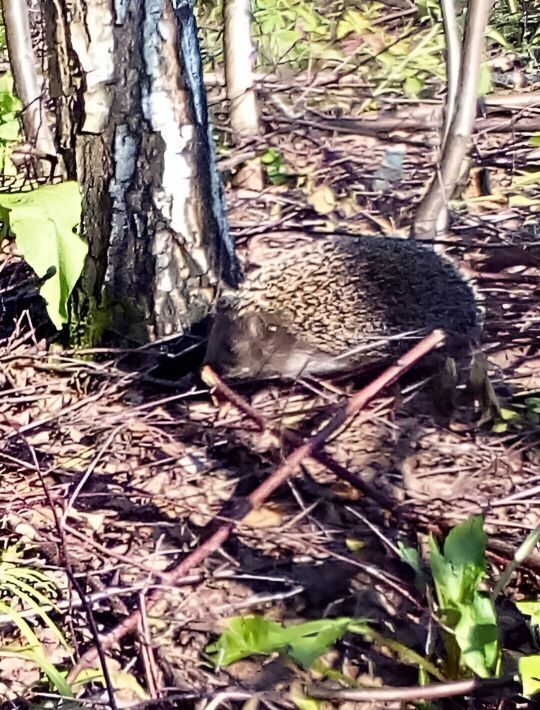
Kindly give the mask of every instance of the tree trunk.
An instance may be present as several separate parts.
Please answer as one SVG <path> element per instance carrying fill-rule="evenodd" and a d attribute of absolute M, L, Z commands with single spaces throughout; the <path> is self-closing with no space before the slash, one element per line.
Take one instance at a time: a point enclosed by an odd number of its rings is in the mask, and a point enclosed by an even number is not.
<path fill-rule="evenodd" d="M 230 104 L 230 117 L 233 142 L 237 146 L 243 142 L 256 141 L 261 135 L 259 112 L 253 78 L 252 63 L 254 52 L 254 46 L 251 35 L 251 0 L 224 0 L 224 62 L 227 94 Z M 258 156 L 245 162 L 235 175 L 235 185 L 260 192 L 264 187 L 264 177 L 262 164 Z"/>
<path fill-rule="evenodd" d="M 41 1 L 49 53 L 47 72 L 48 90 L 55 103 L 57 139 L 68 177 L 78 179 L 83 197 L 82 235 L 89 241 L 89 256 L 76 303 L 80 339 L 87 343 L 110 342 L 110 335 L 136 345 L 176 333 L 180 334 L 207 314 L 218 279 L 234 285 L 240 276 L 227 228 L 221 186 L 216 168 L 195 23 L 189 0 L 133 0 L 128 4 L 102 0 L 82 4 L 73 0 Z"/>

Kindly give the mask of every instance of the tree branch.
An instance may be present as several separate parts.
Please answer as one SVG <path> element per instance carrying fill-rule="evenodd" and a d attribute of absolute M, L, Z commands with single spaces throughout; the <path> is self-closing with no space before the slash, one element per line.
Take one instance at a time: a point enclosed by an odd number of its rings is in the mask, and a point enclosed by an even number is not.
<path fill-rule="evenodd" d="M 56 157 L 56 150 L 42 104 L 41 95 L 36 69 L 36 61 L 32 45 L 28 12 L 27 0 L 4 0 L 3 8 L 7 45 L 11 69 L 13 75 L 15 90 L 17 95 L 23 103 L 22 120 L 27 141 L 32 144 L 40 157 Z"/>
<path fill-rule="evenodd" d="M 440 168 L 418 208 L 413 229 L 416 238 L 425 239 L 442 234 L 446 231 L 448 219 L 447 206 L 462 175 L 464 161 L 466 157 L 477 111 L 477 103 L 481 61 L 487 25 L 493 0 L 470 0 L 462 51 L 458 92 L 456 102 L 456 108 L 451 121 L 447 137 L 443 147 Z"/>

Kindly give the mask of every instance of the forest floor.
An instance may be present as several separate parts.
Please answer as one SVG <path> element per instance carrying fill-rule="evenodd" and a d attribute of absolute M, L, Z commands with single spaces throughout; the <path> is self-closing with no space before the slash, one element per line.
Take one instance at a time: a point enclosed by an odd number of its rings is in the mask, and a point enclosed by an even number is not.
<path fill-rule="evenodd" d="M 433 603 L 400 555 L 400 545 L 417 549 L 425 561 L 429 532 L 441 541 L 451 528 L 473 514 L 483 514 L 487 543 L 487 588 L 491 588 L 528 533 L 540 524 L 540 291 L 540 238 L 538 229 L 539 187 L 522 179 L 522 169 L 538 166 L 540 153 L 519 121 L 539 119 L 540 83 L 524 75 L 531 105 L 516 112 L 503 102 L 487 102 L 474 136 L 472 177 L 453 210 L 449 251 L 466 273 L 474 274 L 485 317 L 482 347 L 503 413 L 485 417 L 469 402 L 454 421 L 443 421 L 434 408 L 428 373 L 415 370 L 340 428 L 324 448 L 336 465 L 306 457 L 262 505 L 242 518 L 237 504 L 277 470 L 294 447 L 289 431 L 306 441 L 334 416 L 345 400 L 372 380 L 370 373 L 333 381 L 235 386 L 233 396 L 200 383 L 186 392 L 175 380 L 156 379 L 129 369 L 129 352 L 73 352 L 52 345 L 42 336 L 43 314 L 25 283 L 27 272 L 9 244 L 1 254 L 0 449 L 2 536 L 5 549 L 24 542 L 24 561 L 48 570 L 60 589 L 52 615 L 69 640 L 76 659 L 95 643 L 95 630 L 108 657 L 117 706 L 315 708 L 302 695 L 303 684 L 318 681 L 319 688 L 335 689 L 347 682 L 368 689 L 366 699 L 325 701 L 327 707 L 403 707 L 403 699 L 377 699 L 376 689 L 418 684 L 418 662 L 403 651 L 405 646 L 435 663 L 444 677 L 444 651 L 434 639 Z M 417 202 L 435 170 L 441 107 L 438 94 L 428 101 L 387 99 L 367 113 L 356 101 L 355 75 L 326 76 L 301 72 L 292 78 L 265 76 L 256 85 L 263 108 L 264 146 L 275 149 L 272 166 L 288 178 L 257 193 L 230 184 L 236 161 L 233 151 L 222 158 L 231 227 L 243 260 L 256 261 L 261 250 L 298 230 L 407 235 Z M 322 658 L 335 675 L 305 670 L 285 655 L 253 656 L 216 670 L 204 653 L 230 617 L 256 614 L 288 623 L 339 617 L 370 619 L 379 638 L 348 633 Z M 539 598 L 540 553 L 536 550 L 519 567 L 497 602 L 506 671 L 518 653 L 534 653 L 534 642 L 514 602 Z M 41 673 L 33 662 L 0 656 L 0 696 L 8 702 L 39 686 Z M 448 699 L 446 707 L 527 707 L 515 687 L 505 687 L 480 700 Z M 65 650 L 46 626 L 34 627 L 52 662 L 69 667 Z M 209 94 L 219 136 L 224 129 L 220 81 L 216 74 Z M 92 707 L 110 707 L 110 697 L 98 684 L 85 696 Z M 130 618 L 138 632 L 114 636 L 115 627 Z M 221 530 L 222 540 L 206 558 L 204 544 Z M 325 107 L 345 103 L 347 119 Z M 2 635 L 9 639 L 13 629 L 4 618 Z M 347 482 L 335 475 L 344 469 L 351 474 Z M 509 59 L 507 75 L 517 70 Z"/>

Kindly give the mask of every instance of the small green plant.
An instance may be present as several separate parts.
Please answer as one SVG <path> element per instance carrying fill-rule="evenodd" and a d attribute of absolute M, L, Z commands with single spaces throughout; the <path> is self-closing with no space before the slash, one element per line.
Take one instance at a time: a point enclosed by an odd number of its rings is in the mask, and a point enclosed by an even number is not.
<path fill-rule="evenodd" d="M 76 231 L 81 212 L 81 200 L 78 185 L 74 182 L 65 182 L 59 184 L 43 186 L 31 191 L 0 194 L 0 216 L 3 222 L 3 237 L 9 232 L 14 235 L 20 252 L 42 282 L 40 292 L 46 302 L 49 317 L 58 330 L 68 321 L 68 299 L 82 271 L 87 253 L 87 245 Z"/>
<path fill-rule="evenodd" d="M 450 532 L 441 551 L 434 537 L 430 538 L 431 567 L 440 615 L 444 623 L 444 634 L 447 656 L 445 677 L 459 677 L 466 668 L 482 677 L 491 677 L 496 671 L 500 657 L 497 620 L 494 605 L 489 596 L 479 591 L 479 586 L 486 573 L 485 549 L 487 540 L 482 528 L 482 517 L 473 516 Z M 396 642 L 381 636 L 366 621 L 347 618 L 319 620 L 286 627 L 258 616 L 233 618 L 229 621 L 227 629 L 208 650 L 214 662 L 220 665 L 226 665 L 253 654 L 285 653 L 298 662 L 308 667 L 345 633 L 360 633 L 367 640 L 378 642 L 394 650 L 403 661 L 415 664 L 436 677 L 442 677 L 438 670 L 426 659 Z M 402 557 L 415 569 L 418 581 L 425 585 L 419 557 L 413 549 L 401 547 Z"/>
<path fill-rule="evenodd" d="M 446 651 L 445 666 L 445 676 L 452 678 L 461 677 L 465 671 L 472 671 L 481 677 L 491 677 L 497 672 L 500 659 L 497 619 L 494 602 L 488 595 L 480 590 L 480 586 L 486 575 L 487 564 L 485 554 L 487 538 L 483 530 L 483 520 L 481 516 L 473 516 L 453 528 L 448 535 L 441 550 L 436 539 L 431 534 L 429 541 L 431 575 L 437 603 L 437 610 L 443 624 L 441 629 Z M 414 569 L 418 588 L 423 589 L 429 582 L 424 573 L 420 557 L 414 548 L 400 546 L 400 557 Z"/>
<path fill-rule="evenodd" d="M 72 689 L 65 679 L 65 674 L 61 672 L 47 658 L 45 650 L 35 631 L 25 617 L 28 612 L 38 619 L 34 626 L 47 628 L 59 644 L 69 653 L 68 645 L 61 631 L 51 618 L 48 611 L 55 608 L 56 587 L 52 579 L 44 572 L 26 563 L 24 559 L 25 549 L 22 545 L 10 545 L 0 551 L 0 613 L 6 616 L 17 630 L 20 640 L 9 645 L 0 646 L 0 656 L 24 659 L 34 664 L 42 671 L 56 691 L 67 697 L 73 697 Z"/>
<path fill-rule="evenodd" d="M 486 574 L 487 563 L 485 554 L 487 538 L 483 530 L 483 516 L 472 516 L 452 529 L 446 538 L 442 552 L 432 536 L 430 540 L 431 569 L 438 603 L 438 612 L 445 624 L 444 630 L 447 658 L 445 663 L 447 675 L 456 676 L 465 668 L 483 677 L 492 677 L 499 673 L 502 655 L 498 638 L 498 621 L 495 602 L 516 569 L 534 550 L 540 539 L 540 527 L 531 531 L 515 553 L 514 557 L 501 574 L 490 595 L 480 591 L 479 587 Z M 540 655 L 524 655 L 519 659 L 518 666 L 524 696 L 529 697 L 540 691 Z M 414 569 L 419 587 L 423 588 L 427 582 L 420 559 L 414 548 L 401 546 L 400 551 L 402 559 Z M 540 623 L 540 601 L 515 603 L 517 607 L 523 614 L 531 617 L 531 627 L 537 627 Z"/>
<path fill-rule="evenodd" d="M 261 157 L 261 162 L 263 165 L 269 180 L 272 184 L 281 185 L 288 181 L 291 177 L 289 173 L 285 162 L 283 156 L 280 151 L 274 148 L 269 148 Z"/>
<path fill-rule="evenodd" d="M 496 672 L 500 659 L 497 618 L 494 604 L 488 595 L 478 590 L 486 574 L 486 559 L 485 554 L 487 538 L 483 530 L 483 520 L 481 516 L 473 516 L 453 529 L 447 536 L 441 551 L 435 538 L 430 535 L 430 555 L 431 569 L 439 607 L 439 614 L 448 630 L 443 633 L 447 655 L 446 664 L 449 677 L 460 677 L 462 668 L 466 667 L 481 677 L 491 677 Z"/>
<path fill-rule="evenodd" d="M 492 429 L 494 433 L 506 433 L 510 431 L 522 431 L 540 424 L 540 396 L 527 396 L 522 398 L 516 399 L 511 406 L 503 407 L 500 410 L 499 416 L 493 425 Z"/>
<path fill-rule="evenodd" d="M 213 644 L 207 647 L 207 652 L 215 665 L 225 666 L 252 655 L 278 653 L 287 655 L 299 664 L 346 684 L 353 684 L 352 680 L 323 665 L 318 659 L 347 633 L 358 633 L 367 642 L 394 652 L 401 662 L 419 668 L 422 683 L 428 682 L 430 676 L 438 680 L 468 676 L 472 673 L 484 678 L 497 677 L 502 663 L 495 599 L 509 580 L 514 570 L 532 551 L 540 538 L 540 528 L 529 534 L 518 550 L 513 561 L 502 574 L 491 595 L 480 588 L 486 577 L 486 537 L 481 516 L 472 516 L 450 531 L 441 549 L 433 536 L 429 540 L 431 580 L 425 571 L 420 556 L 415 548 L 399 546 L 400 556 L 415 570 L 417 586 L 422 590 L 432 584 L 435 590 L 436 610 L 441 620 L 441 633 L 445 644 L 446 656 L 435 663 L 402 644 L 375 631 L 373 621 L 349 618 L 323 619 L 286 626 L 257 615 L 231 618 L 227 621 L 226 629 Z M 540 654 L 520 658 L 519 670 L 525 695 L 530 696 L 540 689 Z M 523 614 L 530 615 L 532 626 L 540 624 L 540 602 L 528 602 L 517 605 Z"/>
<path fill-rule="evenodd" d="M 345 617 L 333 619 L 326 618 L 287 626 L 266 619 L 259 615 L 240 617 L 234 617 L 228 620 L 226 629 L 215 642 L 207 647 L 207 652 L 216 666 L 225 666 L 253 655 L 267 655 L 275 653 L 286 655 L 304 667 L 311 668 L 324 675 L 340 681 L 351 682 L 348 678 L 317 660 L 348 632 L 360 635 L 368 642 L 391 651 L 405 664 L 420 668 L 425 674 L 429 674 L 440 680 L 444 679 L 436 667 L 428 660 L 402 644 L 379 633 L 372 628 L 372 624 L 365 620 Z"/>

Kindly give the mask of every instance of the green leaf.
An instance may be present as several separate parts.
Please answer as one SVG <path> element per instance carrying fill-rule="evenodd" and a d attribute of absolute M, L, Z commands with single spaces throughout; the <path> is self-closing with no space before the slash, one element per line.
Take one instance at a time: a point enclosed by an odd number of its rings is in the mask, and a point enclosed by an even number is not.
<path fill-rule="evenodd" d="M 349 618 L 327 619 L 313 621 L 286 627 L 260 616 L 233 617 L 228 622 L 228 626 L 215 643 L 206 648 L 215 665 L 225 666 L 249 656 L 259 654 L 268 655 L 276 652 L 285 653 L 299 663 L 309 668 L 313 662 L 327 651 L 335 641 L 342 637 L 353 620 Z"/>
<path fill-rule="evenodd" d="M 455 628 L 455 637 L 461 652 L 461 663 L 469 668 L 480 677 L 486 678 L 492 675 L 499 657 L 498 627 L 496 614 L 494 606 L 488 596 L 477 594 L 472 601 L 464 605 L 460 605 L 459 609 L 461 616 Z"/>
<path fill-rule="evenodd" d="M 276 647 L 276 641 L 279 637 L 282 627 L 275 622 L 269 621 L 260 616 L 249 616 L 247 617 L 234 617 L 228 621 L 228 628 L 221 635 L 215 643 L 207 647 L 207 651 L 216 665 L 225 666 L 254 654 L 270 654 Z"/>
<path fill-rule="evenodd" d="M 338 640 L 346 633 L 348 627 L 352 620 L 348 618 L 340 619 L 325 619 L 289 627 L 285 630 L 289 632 L 288 641 L 290 648 L 288 653 L 295 660 L 305 667 L 310 667 L 314 661 L 322 655 Z"/>
<path fill-rule="evenodd" d="M 486 33 L 486 37 L 497 43 L 502 47 L 508 50 L 512 50 L 512 46 L 504 37 L 498 30 L 491 26 L 488 26 Z"/>
<path fill-rule="evenodd" d="M 371 22 L 363 13 L 356 9 L 347 9 L 337 24 L 336 35 L 337 39 L 342 39 L 352 32 L 354 32 L 360 36 L 367 30 L 369 29 Z"/>
<path fill-rule="evenodd" d="M 520 414 L 513 409 L 507 408 L 500 408 L 500 415 L 503 421 L 511 421 L 520 418 Z"/>
<path fill-rule="evenodd" d="M 540 655 L 523 656 L 519 660 L 518 667 L 523 689 L 523 694 L 527 697 L 531 697 L 540 691 Z"/>
<path fill-rule="evenodd" d="M 0 141 L 9 142 L 13 142 L 17 140 L 19 136 L 20 130 L 20 126 L 18 120 L 14 119 L 4 121 L 3 119 L 0 125 Z"/>
<path fill-rule="evenodd" d="M 530 624 L 536 626 L 540 626 L 540 601 L 528 601 L 526 602 L 516 602 L 516 606 L 523 615 L 531 617 Z"/>
<path fill-rule="evenodd" d="M 487 64 L 483 63 L 480 68 L 479 81 L 478 92 L 480 96 L 484 96 L 492 93 L 493 89 L 493 73 L 491 67 Z"/>
<path fill-rule="evenodd" d="M 508 428 L 508 424 L 503 422 L 496 422 L 492 427 L 492 432 L 494 433 L 498 433 L 498 434 L 507 432 Z"/>
<path fill-rule="evenodd" d="M 29 192 L 6 194 L 0 195 L 0 205 L 8 212 L 10 229 L 15 235 L 18 247 L 25 259 L 35 272 L 38 277 L 42 278 L 54 268 L 54 277 L 46 279 L 40 290 L 41 294 L 46 301 L 48 313 L 57 330 L 68 320 L 67 305 L 69 297 L 82 271 L 87 251 L 87 245 L 75 231 L 80 220 L 81 202 L 78 185 L 74 181 L 45 186 Z"/>
<path fill-rule="evenodd" d="M 436 584 L 444 588 L 444 597 L 454 605 L 466 602 L 472 598 L 486 570 L 485 552 L 487 541 L 487 537 L 483 531 L 483 516 L 470 516 L 467 520 L 453 528 L 448 535 L 444 544 L 444 553 L 441 559 L 434 558 L 432 553 L 432 566 L 433 574 Z M 435 539 L 431 538 L 432 546 Z"/>
<path fill-rule="evenodd" d="M 483 530 L 483 516 L 472 516 L 461 524 L 453 528 L 446 538 L 442 554 L 434 538 L 430 537 L 431 559 L 432 571 L 441 611 L 446 616 L 446 625 L 454 631 L 454 643 L 451 636 L 448 637 L 447 652 L 452 655 L 453 663 L 457 662 L 461 666 L 466 666 L 482 677 L 491 676 L 499 660 L 500 654 L 497 619 L 493 602 L 490 598 L 478 592 L 478 587 L 486 572 L 486 562 L 485 553 L 487 538 Z"/>
<path fill-rule="evenodd" d="M 405 92 L 409 97 L 416 98 L 421 91 L 423 90 L 425 85 L 423 81 L 416 76 L 409 76 L 405 81 L 403 87 Z"/>
<path fill-rule="evenodd" d="M 540 183 L 540 171 L 536 170 L 524 170 L 514 177 L 512 184 L 513 187 L 522 187 L 535 186 Z"/>
<path fill-rule="evenodd" d="M 528 410 L 532 411 L 532 412 L 540 414 L 540 397 L 526 397 L 525 400 L 525 404 Z"/>

